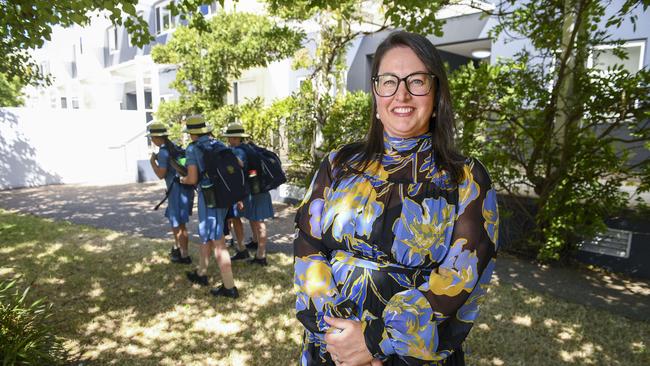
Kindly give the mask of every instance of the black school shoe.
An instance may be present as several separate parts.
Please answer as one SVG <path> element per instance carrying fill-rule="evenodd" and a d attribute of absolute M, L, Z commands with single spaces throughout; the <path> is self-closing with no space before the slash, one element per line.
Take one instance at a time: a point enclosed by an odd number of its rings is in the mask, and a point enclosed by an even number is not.
<path fill-rule="evenodd" d="M 258 246 L 258 242 L 254 241 L 250 241 L 250 242 L 245 244 L 245 247 L 249 250 L 257 250 Z"/>
<path fill-rule="evenodd" d="M 268 265 L 266 257 L 261 258 L 257 258 L 255 255 L 255 257 L 249 260 L 249 264 L 255 264 L 263 266 L 267 266 Z"/>
<path fill-rule="evenodd" d="M 246 259 L 250 257 L 250 255 L 247 250 L 243 249 L 245 250 L 239 251 L 237 251 L 235 255 L 231 256 L 231 261 L 240 260 Z"/>
<path fill-rule="evenodd" d="M 196 270 L 192 272 L 186 272 L 186 275 L 189 281 L 193 283 L 198 284 L 202 286 L 208 286 L 208 279 L 207 275 L 199 276 L 197 270 Z"/>
<path fill-rule="evenodd" d="M 191 258 L 189 255 L 185 257 L 173 257 L 169 260 L 173 263 L 182 264 L 191 264 L 192 262 Z"/>
<path fill-rule="evenodd" d="M 176 259 L 182 258 L 181 257 L 181 255 L 180 248 L 176 248 L 172 247 L 169 254 L 169 257 L 172 262 Z"/>
<path fill-rule="evenodd" d="M 211 289 L 210 292 L 213 296 L 217 297 L 222 296 L 232 298 L 234 299 L 239 297 L 239 294 L 237 288 L 235 287 L 228 289 L 226 289 L 223 285 L 219 286 L 219 287 Z"/>

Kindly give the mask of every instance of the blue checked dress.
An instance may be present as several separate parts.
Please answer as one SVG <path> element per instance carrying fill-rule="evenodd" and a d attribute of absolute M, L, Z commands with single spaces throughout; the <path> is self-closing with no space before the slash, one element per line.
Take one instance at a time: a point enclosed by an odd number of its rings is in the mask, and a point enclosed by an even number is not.
<path fill-rule="evenodd" d="M 297 293 L 296 305 L 297 317 L 305 329 L 300 364 L 305 365 L 334 365 L 324 343 L 324 335 L 329 326 L 323 320 L 324 315 L 361 321 L 367 346 L 374 357 L 382 359 L 385 365 L 463 365 L 461 347 L 477 316 L 493 271 L 497 249 L 498 223 L 497 197 L 485 168 L 477 160 L 468 159 L 464 166 L 464 177 L 460 184 L 453 183 L 446 172 L 437 168 L 431 149 L 431 136 L 427 135 L 404 139 L 384 136 L 385 152 L 381 162 L 372 163 L 364 172 L 338 180 L 331 167 L 336 151 L 324 159 L 296 215 L 297 234 L 294 244 L 294 286 Z"/>

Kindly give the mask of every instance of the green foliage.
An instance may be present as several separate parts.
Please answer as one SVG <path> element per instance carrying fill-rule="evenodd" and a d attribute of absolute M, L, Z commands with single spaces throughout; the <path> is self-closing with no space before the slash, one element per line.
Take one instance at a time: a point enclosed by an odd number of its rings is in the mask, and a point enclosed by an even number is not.
<path fill-rule="evenodd" d="M 624 184 L 637 185 L 637 194 L 648 190 L 648 160 L 632 163 L 629 145 L 647 144 L 650 139 L 650 128 L 648 120 L 650 73 L 646 68 L 632 75 L 619 66 L 603 71 L 587 67 L 587 50 L 609 39 L 606 33 L 593 26 L 601 19 L 604 9 L 598 2 L 586 2 L 582 8 L 575 9 L 551 2 L 529 2 L 503 18 L 496 32 L 515 31 L 527 35 L 538 48 L 533 56 L 530 51 L 523 51 L 510 60 L 501 60 L 494 65 L 465 66 L 451 76 L 451 86 L 459 128 L 459 144 L 465 153 L 478 157 L 486 165 L 498 187 L 513 195 L 534 195 L 536 209 L 527 213 L 538 229 L 529 238 L 540 260 L 563 260 L 574 250 L 576 243 L 604 229 L 604 218 L 617 213 L 627 205 L 630 197 L 621 189 Z M 574 47 L 567 47 L 566 39 L 576 39 Z M 567 26 L 580 20 L 578 28 Z"/>
<path fill-rule="evenodd" d="M 0 281 L 0 359 L 3 365 L 52 365 L 67 364 L 68 354 L 61 341 L 53 334 L 53 329 L 48 323 L 48 318 L 52 317 L 51 305 L 46 305 L 43 298 L 29 304 L 27 300 L 29 287 L 22 292 L 15 288 L 16 282 Z"/>
<path fill-rule="evenodd" d="M 294 183 L 304 186 L 308 185 L 323 156 L 327 153 L 338 148 L 347 143 L 357 141 L 363 138 L 368 128 L 371 105 L 370 95 L 364 92 L 338 94 L 335 98 L 328 94 L 318 100 L 313 97 L 314 91 L 310 83 L 303 83 L 301 90 L 285 100 L 274 104 L 271 108 L 272 112 L 286 121 L 287 130 L 290 134 L 289 143 L 289 156 L 290 164 L 289 175 Z M 321 123 L 317 118 L 326 116 L 320 136 L 315 133 L 317 124 Z M 323 140 L 318 151 L 313 151 L 315 145 L 314 140 L 318 138 Z"/>
<path fill-rule="evenodd" d="M 167 44 L 154 47 L 151 54 L 156 63 L 178 64 L 176 80 L 169 85 L 181 93 L 180 109 L 197 113 L 209 112 L 217 109 L 224 105 L 230 81 L 239 78 L 243 70 L 255 67 L 265 67 L 271 62 L 289 57 L 299 48 L 303 35 L 285 26 L 277 25 L 267 17 L 245 13 L 229 13 L 219 12 L 207 22 L 208 29 L 204 31 L 189 27 L 181 26 L 176 29 L 173 37 Z"/>
<path fill-rule="evenodd" d="M 148 24 L 141 16 L 137 16 L 135 6 L 138 0 L 70 1 L 60 1 L 46 2 L 34 0 L 23 0 L 18 2 L 12 1 L 0 1 L 0 73 L 6 74 L 8 79 L 19 78 L 21 84 L 36 84 L 49 81 L 46 76 L 41 73 L 28 51 L 42 46 L 46 40 L 50 40 L 53 27 L 58 26 L 66 27 L 76 24 L 82 26 L 87 25 L 96 11 L 105 11 L 104 15 L 108 17 L 113 24 L 122 25 L 130 32 L 132 43 L 143 47 L 153 39 L 148 30 Z"/>
<path fill-rule="evenodd" d="M 23 85 L 19 77 L 8 78 L 6 74 L 0 73 L 0 106 L 5 107 L 13 107 L 22 106 L 24 103 L 22 92 Z"/>

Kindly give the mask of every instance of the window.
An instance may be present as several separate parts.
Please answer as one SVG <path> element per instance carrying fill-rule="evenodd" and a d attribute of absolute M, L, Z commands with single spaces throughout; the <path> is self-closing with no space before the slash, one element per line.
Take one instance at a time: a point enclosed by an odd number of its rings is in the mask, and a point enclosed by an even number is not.
<path fill-rule="evenodd" d="M 79 54 L 83 54 L 83 46 L 82 37 L 80 37 L 79 40 Z"/>
<path fill-rule="evenodd" d="M 623 66 L 623 68 L 631 73 L 635 73 L 643 68 L 643 58 L 645 51 L 645 42 L 641 41 L 626 42 L 622 47 L 627 53 L 627 59 L 620 59 L 613 51 L 615 46 L 604 45 L 596 47 L 590 56 L 589 61 L 589 66 L 601 70 L 606 71 L 608 68 L 618 64 Z"/>
<path fill-rule="evenodd" d="M 233 83 L 233 104 L 237 105 L 239 101 L 238 94 L 239 90 L 238 89 L 238 82 L 236 81 L 234 82 Z"/>
<path fill-rule="evenodd" d="M 45 76 L 49 75 L 50 73 L 50 66 L 49 61 L 42 61 L 39 66 L 40 72 Z"/>
<path fill-rule="evenodd" d="M 205 16 L 215 13 L 217 8 L 217 4 L 216 1 L 214 1 L 208 4 L 203 4 L 199 6 L 198 11 Z"/>
<path fill-rule="evenodd" d="M 59 98 L 61 99 L 61 108 L 63 109 L 67 109 L 67 99 L 68 98 L 64 97 Z"/>
<path fill-rule="evenodd" d="M 117 27 L 113 26 L 112 26 L 107 29 L 108 48 L 111 53 L 115 52 L 119 49 L 118 34 Z"/>
<path fill-rule="evenodd" d="M 75 109 L 79 109 L 79 99 L 76 97 L 72 97 L 71 100 L 72 108 Z"/>
<path fill-rule="evenodd" d="M 170 4 L 169 0 L 161 3 L 155 7 L 155 14 L 156 34 L 160 34 L 167 31 L 172 30 L 175 26 L 175 19 L 172 15 L 170 10 L 166 7 Z"/>

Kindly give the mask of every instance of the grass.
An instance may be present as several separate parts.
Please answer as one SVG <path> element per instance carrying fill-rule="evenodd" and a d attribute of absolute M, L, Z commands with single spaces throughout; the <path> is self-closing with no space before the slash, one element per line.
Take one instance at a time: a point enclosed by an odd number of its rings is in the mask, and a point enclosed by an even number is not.
<path fill-rule="evenodd" d="M 237 301 L 214 299 L 205 288 L 190 285 L 183 275 L 188 266 L 169 265 L 166 258 L 169 242 L 11 213 L 0 210 L 0 279 L 17 278 L 22 286 L 32 284 L 31 297 L 47 296 L 54 305 L 54 315 L 50 320 L 79 364 L 138 365 L 278 365 L 297 364 L 301 338 L 300 326 L 293 316 L 292 257 L 282 254 L 269 254 L 270 265 L 265 268 L 235 262 L 234 271 L 241 298 Z M 649 365 L 650 323 L 632 321 L 620 316 L 503 284 L 495 284 L 484 305 L 482 313 L 467 342 L 469 348 L 468 365 Z M 215 274 L 210 280 L 217 284 L 219 280 Z"/>

